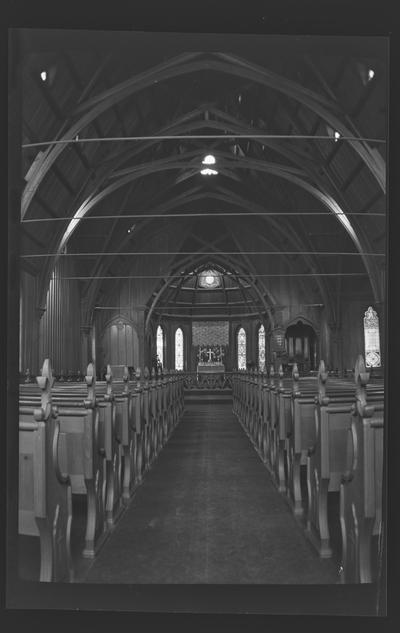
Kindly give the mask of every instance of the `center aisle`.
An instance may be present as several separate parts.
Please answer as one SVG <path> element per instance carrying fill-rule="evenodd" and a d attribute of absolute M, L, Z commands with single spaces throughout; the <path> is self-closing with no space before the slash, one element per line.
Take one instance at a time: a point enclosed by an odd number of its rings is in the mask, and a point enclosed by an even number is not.
<path fill-rule="evenodd" d="M 260 460 L 245 433 L 232 412 L 232 404 L 187 405 L 183 418 L 137 492 L 129 507 L 83 580 L 92 583 L 149 583 L 272 584 L 336 583 L 337 576 L 334 564 L 328 560 L 320 560 L 302 533 L 285 501 L 275 488 L 265 467 Z"/>

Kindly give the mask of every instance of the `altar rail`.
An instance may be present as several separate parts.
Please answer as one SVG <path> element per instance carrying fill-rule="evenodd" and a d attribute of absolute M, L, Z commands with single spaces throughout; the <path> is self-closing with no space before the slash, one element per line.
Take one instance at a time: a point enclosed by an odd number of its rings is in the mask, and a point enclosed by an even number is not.
<path fill-rule="evenodd" d="M 197 371 L 191 372 L 182 372 L 184 389 L 186 390 L 201 389 L 226 390 L 232 389 L 232 379 L 234 372 L 228 372 L 212 374 L 201 374 L 201 378 L 199 380 L 199 375 Z"/>

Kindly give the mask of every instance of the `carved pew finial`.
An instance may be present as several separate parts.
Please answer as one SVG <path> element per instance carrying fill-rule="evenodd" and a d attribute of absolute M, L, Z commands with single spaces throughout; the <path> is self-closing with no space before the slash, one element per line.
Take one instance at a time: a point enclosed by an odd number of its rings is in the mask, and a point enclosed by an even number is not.
<path fill-rule="evenodd" d="M 96 403 L 96 396 L 95 392 L 96 380 L 95 368 L 93 363 L 89 363 L 87 369 L 85 380 L 87 387 L 88 392 L 87 397 L 84 402 L 86 407 L 90 408 L 94 408 Z"/>
<path fill-rule="evenodd" d="M 135 372 L 136 384 L 136 386 L 139 390 L 140 386 L 141 374 L 141 370 L 138 366 Z"/>
<path fill-rule="evenodd" d="M 106 390 L 106 394 L 107 398 L 112 398 L 113 394 L 112 389 L 112 383 L 113 377 L 111 367 L 109 363 L 107 366 L 107 372 L 105 377 L 107 385 Z"/>
<path fill-rule="evenodd" d="M 123 392 L 126 393 L 128 393 L 129 389 L 129 379 L 130 375 L 129 374 L 129 370 L 127 366 L 124 366 L 122 379 L 123 379 L 124 384 L 124 388 Z"/>
<path fill-rule="evenodd" d="M 318 375 L 318 397 L 320 404 L 326 396 L 326 384 L 328 377 L 328 372 L 326 371 L 325 364 L 323 359 L 321 359 L 319 364 Z"/>
<path fill-rule="evenodd" d="M 367 405 L 367 387 L 370 377 L 370 373 L 366 369 L 365 362 L 363 356 L 359 355 L 357 358 L 355 366 L 356 401 L 355 409 L 360 416 L 366 418 L 372 417 L 375 409 L 373 405 Z"/>
<path fill-rule="evenodd" d="M 34 409 L 34 417 L 36 421 L 47 420 L 52 412 L 51 390 L 55 380 L 53 376 L 50 359 L 45 359 L 40 376 L 36 377 L 36 381 L 41 391 L 41 409 Z"/>
<path fill-rule="evenodd" d="M 270 377 L 270 385 L 272 385 L 273 387 L 274 383 L 275 371 L 274 366 L 272 363 L 270 366 L 269 379 Z"/>
<path fill-rule="evenodd" d="M 293 393 L 299 393 L 299 373 L 297 363 L 294 363 L 293 366 L 292 371 L 293 389 Z"/>
<path fill-rule="evenodd" d="M 283 380 L 284 374 L 282 364 L 280 364 L 278 370 L 278 374 L 279 380 L 278 389 L 283 391 Z"/>

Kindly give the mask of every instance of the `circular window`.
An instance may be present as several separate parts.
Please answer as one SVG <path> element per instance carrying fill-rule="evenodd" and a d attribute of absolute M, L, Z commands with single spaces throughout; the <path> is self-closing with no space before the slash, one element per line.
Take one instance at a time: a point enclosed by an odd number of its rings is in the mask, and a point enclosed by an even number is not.
<path fill-rule="evenodd" d="M 204 288 L 211 289 L 216 288 L 221 286 L 221 274 L 214 270 L 206 270 L 199 274 L 199 286 Z"/>

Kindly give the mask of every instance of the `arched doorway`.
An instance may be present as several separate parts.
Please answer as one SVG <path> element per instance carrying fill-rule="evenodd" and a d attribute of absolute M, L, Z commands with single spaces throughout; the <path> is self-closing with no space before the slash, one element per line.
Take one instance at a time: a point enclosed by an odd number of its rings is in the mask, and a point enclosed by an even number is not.
<path fill-rule="evenodd" d="M 285 334 L 286 346 L 289 366 L 296 362 L 300 372 L 304 372 L 317 369 L 317 337 L 315 331 L 312 326 L 304 323 L 300 319 L 296 323 L 288 327 Z"/>
<path fill-rule="evenodd" d="M 133 326 L 121 317 L 114 320 L 106 326 L 103 332 L 101 343 L 101 372 L 109 362 L 112 368 L 114 379 L 122 378 L 124 366 L 137 368 L 139 363 L 139 345 L 137 333 Z"/>

